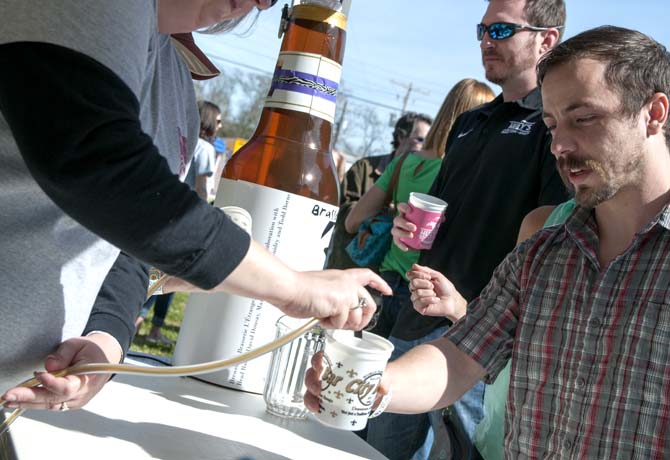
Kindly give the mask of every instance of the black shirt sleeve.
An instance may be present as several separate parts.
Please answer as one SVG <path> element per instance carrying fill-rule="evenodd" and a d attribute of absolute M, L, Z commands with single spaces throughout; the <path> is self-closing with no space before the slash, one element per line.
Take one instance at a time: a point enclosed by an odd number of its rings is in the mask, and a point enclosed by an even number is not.
<path fill-rule="evenodd" d="M 45 193 L 65 212 L 81 224 L 132 256 L 204 289 L 215 287 L 237 266 L 246 253 L 250 243 L 249 236 L 221 212 L 204 202 L 172 173 L 149 136 L 142 131 L 139 116 L 139 102 L 133 93 L 113 71 L 87 56 L 66 48 L 44 43 L 20 42 L 0 45 L 0 106 L 28 169 Z"/>
<path fill-rule="evenodd" d="M 119 341 L 125 356 L 135 332 L 134 322 L 146 298 L 148 281 L 148 266 L 121 252 L 106 277 L 95 301 L 90 317 L 83 334 L 85 335 L 93 331 L 103 331 L 109 333 Z"/>

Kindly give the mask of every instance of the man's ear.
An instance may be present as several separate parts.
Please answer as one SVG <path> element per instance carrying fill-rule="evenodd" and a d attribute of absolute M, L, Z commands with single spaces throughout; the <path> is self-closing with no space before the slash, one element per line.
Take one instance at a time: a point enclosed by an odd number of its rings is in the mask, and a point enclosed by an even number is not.
<path fill-rule="evenodd" d="M 557 45 L 559 41 L 559 30 L 555 28 L 552 28 L 548 30 L 541 33 L 542 41 L 540 45 L 540 52 L 542 56 Z"/>
<path fill-rule="evenodd" d="M 668 96 L 664 93 L 659 93 L 654 94 L 648 104 L 646 105 L 647 109 L 647 134 L 650 136 L 664 133 L 664 126 L 668 120 L 668 115 L 669 103 Z"/>

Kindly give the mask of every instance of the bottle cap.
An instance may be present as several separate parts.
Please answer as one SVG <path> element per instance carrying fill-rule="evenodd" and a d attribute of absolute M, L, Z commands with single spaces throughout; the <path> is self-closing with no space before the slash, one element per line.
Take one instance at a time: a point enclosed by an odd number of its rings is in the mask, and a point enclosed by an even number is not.
<path fill-rule="evenodd" d="M 252 219 L 250 213 L 243 208 L 236 206 L 224 206 L 226 207 L 219 208 L 226 213 L 231 219 L 235 223 L 239 226 L 249 234 L 251 234 Z"/>

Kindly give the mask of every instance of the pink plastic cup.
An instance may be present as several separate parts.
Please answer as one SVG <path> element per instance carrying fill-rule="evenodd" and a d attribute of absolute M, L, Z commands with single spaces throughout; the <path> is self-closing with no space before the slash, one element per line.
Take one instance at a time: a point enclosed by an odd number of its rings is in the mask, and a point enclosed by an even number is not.
<path fill-rule="evenodd" d="M 414 233 L 413 238 L 400 237 L 400 240 L 409 247 L 416 250 L 422 250 L 431 248 L 444 214 L 447 204 L 445 201 L 427 194 L 411 192 L 408 203 L 411 210 L 405 214 L 405 218 L 417 226 L 417 230 Z"/>

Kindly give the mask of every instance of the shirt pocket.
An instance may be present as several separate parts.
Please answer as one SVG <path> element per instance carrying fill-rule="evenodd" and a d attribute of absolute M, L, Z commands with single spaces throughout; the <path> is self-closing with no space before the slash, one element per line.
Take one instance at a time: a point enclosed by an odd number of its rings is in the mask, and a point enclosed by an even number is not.
<path fill-rule="evenodd" d="M 620 343 L 618 364 L 621 370 L 617 373 L 620 385 L 627 381 L 630 399 L 641 401 L 643 406 L 647 406 L 656 411 L 659 404 L 670 404 L 667 386 L 670 385 L 670 294 L 662 291 L 655 291 L 650 294 L 640 295 L 637 301 L 630 302 L 631 313 L 627 316 Z"/>

